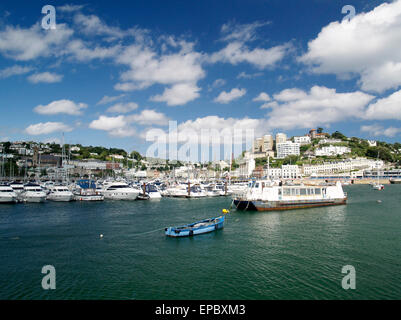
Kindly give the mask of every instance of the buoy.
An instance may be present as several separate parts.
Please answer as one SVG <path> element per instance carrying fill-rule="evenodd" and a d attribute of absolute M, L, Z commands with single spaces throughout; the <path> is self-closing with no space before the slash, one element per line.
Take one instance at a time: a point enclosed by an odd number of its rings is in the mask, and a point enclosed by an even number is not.
<path fill-rule="evenodd" d="M 224 210 L 223 208 L 222 213 L 225 214 L 229 213 L 229 210 L 225 209 Z"/>
<path fill-rule="evenodd" d="M 100 238 L 103 238 L 103 234 L 100 234 Z"/>
<path fill-rule="evenodd" d="M 379 203 L 383 202 L 381 200 L 377 200 L 378 204 Z"/>

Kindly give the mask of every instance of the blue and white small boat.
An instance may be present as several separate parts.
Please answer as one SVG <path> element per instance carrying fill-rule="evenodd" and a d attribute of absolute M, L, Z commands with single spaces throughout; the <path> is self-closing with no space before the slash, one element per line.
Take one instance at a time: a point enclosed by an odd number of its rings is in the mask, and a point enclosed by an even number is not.
<path fill-rule="evenodd" d="M 219 217 L 207 219 L 201 221 L 186 225 L 182 226 L 165 228 L 165 235 L 172 237 L 187 237 L 207 233 L 223 228 L 224 223 L 225 219 L 225 215 Z"/>

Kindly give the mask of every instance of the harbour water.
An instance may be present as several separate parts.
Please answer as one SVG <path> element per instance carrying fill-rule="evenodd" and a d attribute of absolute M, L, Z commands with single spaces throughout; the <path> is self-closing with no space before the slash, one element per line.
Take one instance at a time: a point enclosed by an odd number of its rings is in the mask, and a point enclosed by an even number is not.
<path fill-rule="evenodd" d="M 242 212 L 233 210 L 227 215 L 225 229 L 191 238 L 167 238 L 164 234 L 164 227 L 178 225 L 220 215 L 222 209 L 230 206 L 231 199 L 227 197 L 196 199 L 179 199 L 165 198 L 153 201 L 120 201 L 56 203 L 0 205 L 0 299 L 401 299 L 401 185 L 387 185 L 384 191 L 375 191 L 368 185 L 344 187 L 349 197 L 348 205 L 277 212 Z M 43 290 L 41 286 L 42 276 L 41 270 L 44 265 L 53 265 L 56 270 L 56 290 Z M 344 290 L 340 284 L 344 275 L 340 271 L 347 264 L 356 268 L 356 290 Z"/>

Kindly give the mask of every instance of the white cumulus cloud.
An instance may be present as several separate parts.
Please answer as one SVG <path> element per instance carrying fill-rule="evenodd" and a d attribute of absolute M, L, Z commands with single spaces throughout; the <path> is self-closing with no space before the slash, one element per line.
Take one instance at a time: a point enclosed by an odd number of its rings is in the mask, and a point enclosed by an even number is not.
<path fill-rule="evenodd" d="M 128 113 L 138 108 L 138 104 L 133 102 L 129 102 L 125 103 L 118 103 L 114 105 L 107 109 L 107 112 L 114 113 Z"/>
<path fill-rule="evenodd" d="M 170 106 L 183 105 L 199 97 L 200 96 L 199 92 L 201 89 L 192 83 L 179 83 L 181 84 L 176 84 L 169 88 L 166 88 L 162 94 L 151 97 L 152 101 L 162 102 L 166 102 Z"/>
<path fill-rule="evenodd" d="M 394 89 L 401 86 L 401 0 L 380 4 L 368 13 L 361 12 L 349 21 L 333 22 L 323 28 L 316 38 L 309 42 L 307 52 L 298 60 L 310 66 L 312 72 L 324 74 L 335 74 L 341 77 L 349 77 L 355 75 L 359 77 L 359 84 L 364 91 L 382 92 L 388 89 Z"/>
<path fill-rule="evenodd" d="M 226 104 L 243 96 L 246 94 L 246 89 L 240 88 L 242 89 L 234 88 L 229 92 L 223 91 L 213 100 L 216 102 Z"/>
<path fill-rule="evenodd" d="M 30 134 L 31 135 L 38 135 L 49 134 L 55 132 L 68 132 L 73 130 L 71 127 L 61 122 L 47 122 L 45 123 L 41 123 L 33 124 L 29 126 L 25 129 L 26 133 Z"/>
<path fill-rule="evenodd" d="M 76 103 L 70 100 L 62 99 L 64 100 L 60 100 L 54 101 L 46 105 L 39 105 L 33 109 L 35 112 L 41 114 L 50 115 L 59 114 L 80 115 L 82 114 L 82 110 L 87 108 L 88 106 L 87 104 L 83 103 Z"/>
<path fill-rule="evenodd" d="M 268 125 L 273 128 L 291 129 L 296 128 L 312 128 L 321 125 L 328 125 L 335 122 L 346 121 L 353 119 L 359 119 L 363 117 L 365 112 L 365 108 L 369 102 L 373 100 L 374 96 L 364 93 L 360 91 L 343 93 L 338 93 L 336 89 L 332 89 L 321 86 L 313 86 L 308 93 L 297 88 L 284 90 L 273 96 L 277 100 L 267 106 L 272 110 L 266 115 L 268 119 Z"/>
<path fill-rule="evenodd" d="M 45 72 L 41 73 L 36 73 L 29 76 L 28 79 L 30 82 L 35 84 L 40 83 L 54 83 L 61 82 L 63 77 L 64 76 L 55 73 Z"/>
<path fill-rule="evenodd" d="M 401 120 L 401 90 L 398 91 L 393 93 L 387 97 L 378 100 L 374 103 L 370 104 L 366 112 L 365 119 L 378 120 L 394 119 Z"/>
<path fill-rule="evenodd" d="M 266 93 L 265 92 L 261 92 L 258 96 L 253 99 L 253 101 L 259 101 L 266 102 L 271 100 L 270 96 Z"/>

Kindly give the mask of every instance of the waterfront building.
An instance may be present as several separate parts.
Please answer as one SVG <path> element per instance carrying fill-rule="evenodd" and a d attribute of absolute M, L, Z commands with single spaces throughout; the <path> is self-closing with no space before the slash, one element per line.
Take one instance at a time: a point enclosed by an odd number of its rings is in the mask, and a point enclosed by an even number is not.
<path fill-rule="evenodd" d="M 401 169 L 395 169 L 383 170 L 385 169 L 380 170 L 374 169 L 376 170 L 365 170 L 364 173 L 364 178 L 367 178 L 376 179 L 377 177 L 378 176 L 383 179 L 396 178 L 401 178 Z"/>
<path fill-rule="evenodd" d="M 300 177 L 300 169 L 298 165 L 282 165 L 281 168 L 270 168 L 266 166 L 264 171 L 267 178 L 272 180 L 281 179 L 296 179 Z"/>
<path fill-rule="evenodd" d="M 282 159 L 288 156 L 293 155 L 300 155 L 300 144 L 298 143 L 294 143 L 290 141 L 286 141 L 288 142 L 280 143 L 276 144 L 277 153 L 277 157 L 278 159 Z"/>

